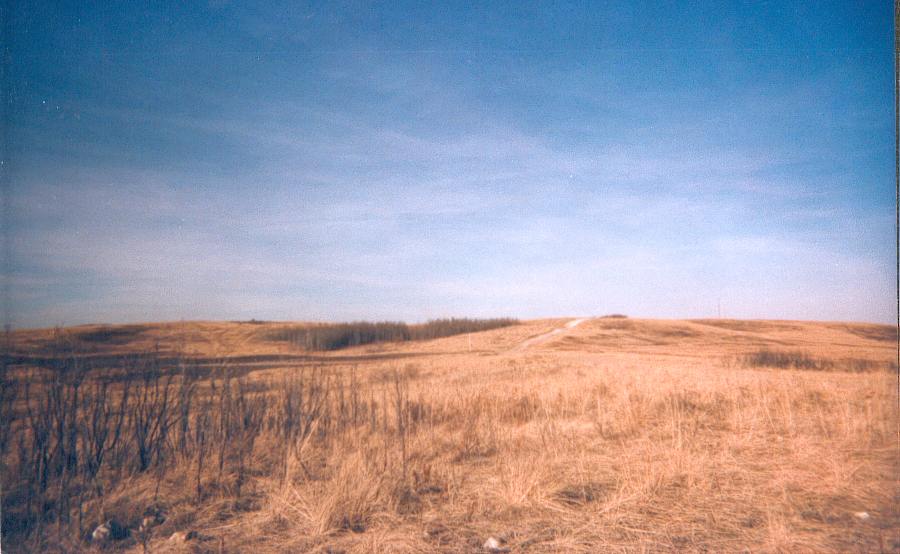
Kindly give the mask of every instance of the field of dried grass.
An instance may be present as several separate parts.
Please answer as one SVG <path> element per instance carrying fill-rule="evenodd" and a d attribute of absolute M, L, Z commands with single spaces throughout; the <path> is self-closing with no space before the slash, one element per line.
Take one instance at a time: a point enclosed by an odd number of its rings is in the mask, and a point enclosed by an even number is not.
<path fill-rule="evenodd" d="M 31 442 L 26 408 L 36 395 L 17 394 L 9 404 L 20 425 L 21 445 L 10 439 L 4 449 L 4 548 L 11 552 L 105 550 L 165 552 L 733 552 L 897 552 L 900 548 L 897 356 L 896 329 L 879 325 L 774 321 L 597 319 L 566 328 L 567 319 L 530 321 L 500 329 L 422 342 L 384 343 L 324 353 L 305 352 L 288 343 L 270 340 L 276 323 L 194 323 L 20 331 L 11 336 L 6 371 L 16 381 L 47 379 L 49 360 L 65 349 L 98 377 L 114 371 L 131 353 L 153 353 L 159 363 L 202 368 L 192 379 L 193 407 L 182 410 L 184 372 L 173 374 L 169 409 L 189 415 L 168 421 L 157 457 L 135 467 L 133 446 L 118 444 L 120 464 L 94 470 L 79 503 L 59 503 L 60 494 L 81 470 L 67 470 L 71 462 L 53 464 L 52 439 L 43 469 L 59 476 L 44 487 L 23 484 L 38 468 L 19 451 Z M 91 541 L 90 529 L 113 518 L 124 528 L 119 541 Z M 24 503 L 29 494 L 30 514 L 50 507 L 42 522 L 25 529 Z M 90 418 L 72 415 L 75 431 Z"/>

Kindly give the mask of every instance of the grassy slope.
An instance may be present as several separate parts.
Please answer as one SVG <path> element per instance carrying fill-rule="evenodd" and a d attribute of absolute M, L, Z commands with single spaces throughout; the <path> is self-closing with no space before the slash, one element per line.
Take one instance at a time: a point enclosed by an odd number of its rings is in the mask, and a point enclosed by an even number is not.
<path fill-rule="evenodd" d="M 542 320 L 504 329 L 419 343 L 374 345 L 330 353 L 315 362 L 343 371 L 356 367 L 365 394 L 383 395 L 388 372 L 400 367 L 411 377 L 409 401 L 438 409 L 442 416 L 416 428 L 407 441 L 409 465 L 403 475 L 386 460 L 397 450 L 393 433 L 349 434 L 305 450 L 285 485 L 274 475 L 255 475 L 252 502 L 244 507 L 214 495 L 197 507 L 177 476 L 162 485 L 170 518 L 153 543 L 153 552 L 194 550 L 259 551 L 473 551 L 489 536 L 502 537 L 513 551 L 751 550 L 756 551 L 890 551 L 899 549 L 896 375 L 886 370 L 861 373 L 794 371 L 744 367 L 740 356 L 763 349 L 804 352 L 818 359 L 875 361 L 886 365 L 896 356 L 890 327 L 802 322 L 593 320 L 523 352 L 513 350 L 521 341 L 560 326 L 565 320 Z M 122 352 L 153 347 L 205 356 L 295 353 L 289 346 L 258 340 L 265 325 L 222 323 L 150 325 L 95 348 L 99 351 Z M 112 496 L 109 503 L 139 504 L 152 494 L 152 480 L 137 478 Z M 293 360 L 248 373 L 250 380 L 268 386 L 309 361 Z M 39 349 L 52 338 L 48 332 L 34 331 L 16 335 L 20 351 Z M 205 539 L 181 547 L 164 540 L 175 529 L 197 529 Z M 864 510 L 872 517 L 864 520 L 853 515 Z"/>

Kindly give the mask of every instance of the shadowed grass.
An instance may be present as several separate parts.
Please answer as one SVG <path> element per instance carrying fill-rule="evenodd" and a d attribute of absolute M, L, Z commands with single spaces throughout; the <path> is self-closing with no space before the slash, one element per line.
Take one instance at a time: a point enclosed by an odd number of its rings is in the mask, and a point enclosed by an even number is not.
<path fill-rule="evenodd" d="M 763 349 L 740 357 L 739 362 L 748 367 L 761 367 L 818 371 L 845 371 L 858 372 L 873 371 L 881 369 L 887 370 L 894 369 L 895 364 L 855 358 L 834 359 L 814 357 L 805 352 L 797 351 L 778 351 Z"/>

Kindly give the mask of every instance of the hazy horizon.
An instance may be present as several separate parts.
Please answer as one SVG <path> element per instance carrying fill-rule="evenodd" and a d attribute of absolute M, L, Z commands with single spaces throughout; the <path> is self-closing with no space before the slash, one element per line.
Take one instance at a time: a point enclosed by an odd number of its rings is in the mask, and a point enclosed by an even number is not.
<path fill-rule="evenodd" d="M 647 318 L 735 318 L 895 322 L 893 32 L 890 3 L 693 4 L 683 9 L 633 7 L 629 3 L 426 7 L 412 4 L 379 8 L 349 3 L 279 4 L 268 11 L 219 1 L 191 7 L 82 6 L 78 3 L 13 5 L 10 21 L 5 206 L 5 320 L 17 327 L 179 320 L 421 320 L 449 316 L 530 318 L 618 313 Z"/>

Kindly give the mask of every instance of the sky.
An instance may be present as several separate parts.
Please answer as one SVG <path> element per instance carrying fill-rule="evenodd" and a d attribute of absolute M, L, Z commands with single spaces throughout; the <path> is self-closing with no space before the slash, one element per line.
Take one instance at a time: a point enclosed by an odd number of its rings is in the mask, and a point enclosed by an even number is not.
<path fill-rule="evenodd" d="M 534 318 L 609 314 L 666 318 L 716 317 L 894 322 L 895 313 L 893 33 L 891 2 L 546 2 L 432 3 L 298 2 L 247 3 L 43 2 L 13 2 L 6 27 L 3 293 L 5 322 L 18 327 L 171 320 L 421 320 L 449 316 Z"/>

